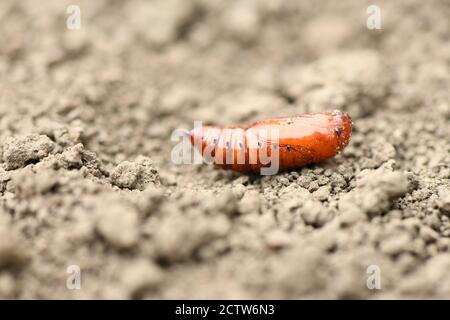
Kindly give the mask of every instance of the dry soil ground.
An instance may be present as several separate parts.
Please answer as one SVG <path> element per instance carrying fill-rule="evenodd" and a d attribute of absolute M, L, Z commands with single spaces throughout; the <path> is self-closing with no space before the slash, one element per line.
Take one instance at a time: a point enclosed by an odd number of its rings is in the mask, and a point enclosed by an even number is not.
<path fill-rule="evenodd" d="M 450 298 L 450 5 L 448 1 L 375 1 L 381 10 L 382 30 L 367 29 L 367 1 L 195 0 L 70 1 L 81 7 L 81 30 L 66 29 L 68 1 L 1 0 L 0 9 L 0 298 L 436 298 Z M 172 130 L 192 127 L 194 119 L 215 124 L 247 124 L 260 119 L 334 109 L 349 111 L 355 122 L 352 141 L 342 154 L 327 162 L 270 177 L 250 176 L 198 165 L 174 165 L 170 160 Z M 70 264 L 81 268 L 81 290 L 68 290 L 66 284 Z M 371 264 L 380 272 L 381 290 L 369 290 L 366 285 Z"/>

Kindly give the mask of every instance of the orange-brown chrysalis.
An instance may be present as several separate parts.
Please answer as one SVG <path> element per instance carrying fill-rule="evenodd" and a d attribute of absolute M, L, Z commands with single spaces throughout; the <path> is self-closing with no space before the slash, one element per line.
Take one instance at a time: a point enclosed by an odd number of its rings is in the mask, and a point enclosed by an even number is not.
<path fill-rule="evenodd" d="M 257 122 L 247 127 L 235 126 L 218 127 L 212 126 L 206 126 L 195 128 L 190 132 L 191 143 L 200 151 L 205 158 L 205 152 L 211 161 L 219 167 L 244 172 L 258 172 L 261 168 L 269 166 L 262 155 L 270 157 L 276 154 L 280 171 L 295 168 L 329 159 L 345 148 L 349 142 L 352 131 L 352 122 L 350 117 L 346 112 L 334 111 L 282 118 Z"/>

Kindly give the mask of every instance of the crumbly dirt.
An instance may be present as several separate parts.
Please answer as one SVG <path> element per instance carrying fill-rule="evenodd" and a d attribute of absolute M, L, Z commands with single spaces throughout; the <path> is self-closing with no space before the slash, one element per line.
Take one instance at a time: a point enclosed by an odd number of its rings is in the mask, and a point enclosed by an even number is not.
<path fill-rule="evenodd" d="M 81 9 L 81 30 L 66 29 L 68 1 L 1 0 L 0 11 L 0 298 L 225 298 L 450 298 L 450 7 L 447 1 L 380 1 L 382 30 L 366 29 L 366 1 L 308 1 L 252 0 L 238 1 L 184 0 L 76 1 Z M 175 128 L 192 128 L 194 119 L 213 124 L 249 124 L 256 120 L 334 109 L 349 111 L 355 123 L 351 143 L 341 154 L 329 161 L 273 176 L 250 176 L 199 165 L 176 165 L 169 160 L 174 143 L 170 138 Z M 66 286 L 71 264 L 81 267 L 81 290 L 69 290 Z M 369 290 L 366 283 L 375 264 L 380 272 L 381 289 Z"/>

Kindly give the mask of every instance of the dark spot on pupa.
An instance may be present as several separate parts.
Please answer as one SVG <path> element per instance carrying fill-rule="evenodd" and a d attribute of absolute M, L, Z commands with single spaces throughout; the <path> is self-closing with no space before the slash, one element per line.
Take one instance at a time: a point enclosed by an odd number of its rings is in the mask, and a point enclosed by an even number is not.
<path fill-rule="evenodd" d="M 286 145 L 287 151 L 291 151 L 291 147 L 288 143 L 288 145 Z"/>
<path fill-rule="evenodd" d="M 240 143 L 238 144 L 240 149 L 244 149 L 242 148 L 244 147 L 242 142 L 238 142 Z"/>
<path fill-rule="evenodd" d="M 341 135 L 342 131 L 343 130 L 337 127 L 336 127 L 333 129 L 335 133 L 338 137 Z"/>

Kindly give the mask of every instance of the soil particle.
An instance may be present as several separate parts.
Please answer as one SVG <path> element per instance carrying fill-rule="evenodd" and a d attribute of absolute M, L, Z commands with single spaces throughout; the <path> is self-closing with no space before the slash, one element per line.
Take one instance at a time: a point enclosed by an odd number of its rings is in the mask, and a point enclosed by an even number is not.
<path fill-rule="evenodd" d="M 201 250 L 208 246 L 210 246 L 217 240 L 226 236 L 230 228 L 230 224 L 228 220 L 225 216 L 221 215 L 212 216 L 205 219 L 197 216 L 193 213 L 188 215 L 177 212 L 167 213 L 167 217 L 160 223 L 158 228 L 154 231 L 153 235 L 156 248 L 156 255 L 160 260 L 171 262 L 190 259 L 194 256 L 201 257 Z"/>
<path fill-rule="evenodd" d="M 12 178 L 10 178 L 11 176 L 10 172 L 5 171 L 1 166 L 0 168 L 0 192 L 5 192 L 8 182 Z"/>
<path fill-rule="evenodd" d="M 139 237 L 139 221 L 138 212 L 133 207 L 108 196 L 104 196 L 105 206 L 102 207 L 96 206 L 93 214 L 96 215 L 97 222 L 96 223 L 96 229 L 103 238 L 111 245 L 119 249 L 132 247 L 137 244 Z"/>
<path fill-rule="evenodd" d="M 156 265 L 146 260 L 138 260 L 132 262 L 125 266 L 124 271 L 121 276 L 120 282 L 126 297 L 121 297 L 123 298 L 138 299 L 143 297 L 148 292 L 152 292 L 157 290 L 164 280 L 164 272 Z"/>
<path fill-rule="evenodd" d="M 232 191 L 234 195 L 235 195 L 237 199 L 242 199 L 246 191 L 246 189 L 244 185 L 240 183 L 233 186 L 233 187 Z"/>
<path fill-rule="evenodd" d="M 229 34 L 231 37 L 244 44 L 253 42 L 257 39 L 258 31 L 262 22 L 260 12 L 258 12 L 257 3 L 253 0 L 248 2 L 235 2 L 227 8 L 221 17 L 221 23 L 224 32 Z"/>
<path fill-rule="evenodd" d="M 115 168 L 111 171 L 111 183 L 121 188 L 144 190 L 147 185 L 151 183 L 154 184 L 159 184 L 160 182 L 158 172 L 150 158 L 142 156 L 138 156 L 134 162 L 125 161 L 121 163 Z"/>
<path fill-rule="evenodd" d="M 343 212 L 350 212 L 354 211 L 356 215 L 359 212 L 371 217 L 384 214 L 390 209 L 394 200 L 399 197 L 406 194 L 408 190 L 408 181 L 405 175 L 399 172 L 386 170 L 381 168 L 376 170 L 363 170 L 356 178 L 356 188 L 342 197 L 339 202 L 339 209 Z"/>
<path fill-rule="evenodd" d="M 79 143 L 65 149 L 63 152 L 51 155 L 42 161 L 42 165 L 47 167 L 56 168 L 54 169 L 62 168 L 70 170 L 80 170 L 84 174 L 99 178 L 107 175 L 107 172 L 102 165 L 96 154 L 96 153 L 86 149 L 81 143 Z"/>
<path fill-rule="evenodd" d="M 238 204 L 239 212 L 243 214 L 253 213 L 256 212 L 256 213 L 260 212 L 260 211 L 262 204 L 262 200 L 258 192 L 250 190 L 250 191 L 246 192 L 245 194 L 239 202 Z"/>
<path fill-rule="evenodd" d="M 306 296 L 311 295 L 317 290 L 326 286 L 325 281 L 325 276 L 328 267 L 326 263 L 323 259 L 320 250 L 313 247 L 304 247 L 302 248 L 299 246 L 284 254 L 284 261 L 288 260 L 292 267 L 290 268 L 277 268 L 277 264 L 282 264 L 281 260 L 275 263 L 273 267 L 280 271 L 273 274 L 272 278 L 266 280 L 270 283 L 277 287 L 283 297 L 291 296 L 296 297 L 304 295 Z"/>
<path fill-rule="evenodd" d="M 287 232 L 283 230 L 277 229 L 275 229 L 268 233 L 265 240 L 267 245 L 271 248 L 274 249 L 278 249 L 286 247 L 292 244 L 292 236 Z"/>
<path fill-rule="evenodd" d="M 442 270 L 447 270 L 450 266 L 450 255 L 447 253 L 436 255 L 432 258 L 423 266 L 413 273 L 403 279 L 399 285 L 400 292 L 410 296 L 420 296 L 424 297 L 430 295 L 440 295 L 444 296 L 449 294 L 450 280 L 448 276 L 443 275 L 447 273 L 441 273 Z"/>
<path fill-rule="evenodd" d="M 55 147 L 54 142 L 44 135 L 31 134 L 26 136 L 18 138 L 16 137 L 10 137 L 6 138 L 3 147 L 3 154 L 2 158 L 4 163 L 4 168 L 7 170 L 11 170 L 20 168 L 26 166 L 27 164 L 39 162 L 42 159 L 49 155 L 49 154 Z"/>
<path fill-rule="evenodd" d="M 168 198 L 166 198 L 162 189 L 158 188 L 154 186 L 148 186 L 145 190 L 138 194 L 130 195 L 129 199 L 136 207 L 142 216 L 147 217 L 147 216 L 156 215 L 160 207 L 164 202 Z"/>
<path fill-rule="evenodd" d="M 381 242 L 380 247 L 381 251 L 391 255 L 397 255 L 402 252 L 408 249 L 412 242 L 412 238 L 409 232 L 400 232 L 402 233 L 392 234 L 391 237 L 385 239 Z"/>
<path fill-rule="evenodd" d="M 317 200 L 322 201 L 327 201 L 330 196 L 331 187 L 327 185 L 327 186 L 324 185 L 320 187 L 313 193 L 313 195 Z"/>
<path fill-rule="evenodd" d="M 134 31 L 144 43 L 150 47 L 159 48 L 166 46 L 184 37 L 187 30 L 199 13 L 199 9 L 196 2 L 189 2 L 177 0 L 171 0 L 167 1 L 157 1 L 151 6 L 145 6 L 142 2 L 137 1 L 128 6 L 129 14 L 134 17 L 132 27 Z"/>
<path fill-rule="evenodd" d="M 442 213 L 447 215 L 450 216 L 450 188 L 448 187 L 444 187 L 440 189 L 439 190 L 439 196 L 438 205 Z"/>
<path fill-rule="evenodd" d="M 241 207 L 242 199 L 239 204 L 237 200 L 238 200 L 232 191 L 228 189 L 220 191 L 211 198 L 202 200 L 204 211 L 212 215 L 216 214 L 221 213 L 227 216 L 232 217 L 237 215 L 243 212 Z"/>
<path fill-rule="evenodd" d="M 60 181 L 59 179 L 58 172 L 53 170 L 47 170 L 45 169 L 37 171 L 30 167 L 27 167 L 20 171 L 11 174 L 11 180 L 8 184 L 8 191 L 15 193 L 17 197 L 24 199 L 31 196 L 40 195 L 44 195 L 49 192 L 55 189 L 58 185 Z"/>
<path fill-rule="evenodd" d="M 43 119 L 38 121 L 37 125 L 39 133 L 46 135 L 60 146 L 64 148 L 74 145 L 81 142 L 81 138 L 84 132 L 84 127 L 82 123 L 78 122 L 71 126 L 68 126 L 61 123 L 50 121 Z"/>
<path fill-rule="evenodd" d="M 0 295 L 8 299 L 13 299 L 16 295 L 16 290 L 15 281 L 14 277 L 10 274 L 6 273 L 4 273 L 0 275 Z"/>
<path fill-rule="evenodd" d="M 303 203 L 300 211 L 300 215 L 304 221 L 307 225 L 311 225 L 317 227 L 321 227 L 333 218 L 333 213 L 328 209 L 322 206 L 319 202 L 310 200 Z"/>
<path fill-rule="evenodd" d="M 20 241 L 20 237 L 12 231 L 8 230 L 6 225 L 2 224 L 0 227 L 0 275 L 2 270 L 7 269 L 13 272 L 17 272 L 29 262 L 29 255 L 23 246 Z M 5 287 L 7 284 L 8 280 L 5 279 Z"/>

